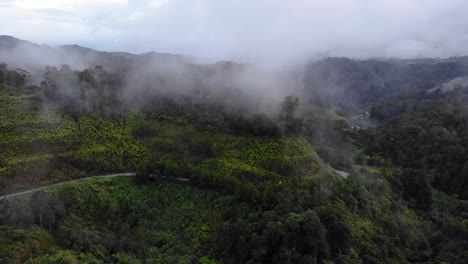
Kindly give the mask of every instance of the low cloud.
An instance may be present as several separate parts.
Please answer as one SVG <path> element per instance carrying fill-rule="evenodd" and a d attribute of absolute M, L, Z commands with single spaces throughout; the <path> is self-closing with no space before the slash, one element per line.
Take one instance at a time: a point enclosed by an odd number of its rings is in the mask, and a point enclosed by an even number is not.
<path fill-rule="evenodd" d="M 266 65 L 302 61 L 314 56 L 387 57 L 444 57 L 468 54 L 468 18 L 464 13 L 468 6 L 468 2 L 461 0 L 446 1 L 390 0 L 371 1 L 367 0 L 339 0 L 319 1 L 297 0 L 286 1 L 276 0 L 238 0 L 234 1 L 202 0 L 185 1 L 181 0 L 71 0 L 63 1 L 1 0 L 0 5 L 0 32 L 36 42 L 51 44 L 77 44 L 103 50 L 137 52 L 155 51 L 186 54 L 209 60 L 231 59 L 247 62 L 260 62 Z"/>

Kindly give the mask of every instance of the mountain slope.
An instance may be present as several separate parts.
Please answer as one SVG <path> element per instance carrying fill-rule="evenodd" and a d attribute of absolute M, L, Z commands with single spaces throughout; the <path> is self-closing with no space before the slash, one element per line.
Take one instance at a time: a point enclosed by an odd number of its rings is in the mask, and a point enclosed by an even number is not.
<path fill-rule="evenodd" d="M 181 262 L 186 263 L 467 263 L 468 205 L 465 199 L 466 171 L 466 88 L 461 81 L 450 89 L 438 90 L 466 74 L 465 58 L 414 60 L 357 60 L 334 58 L 313 62 L 301 71 L 289 72 L 259 70 L 251 65 L 227 62 L 204 65 L 189 63 L 170 57 L 158 60 L 159 54 L 137 55 L 99 52 L 76 46 L 53 48 L 23 42 L 34 49 L 55 54 L 60 50 L 80 55 L 74 63 L 83 63 L 84 68 L 65 66 L 41 68 L 37 81 L 32 81 L 26 72 L 0 64 L 0 168 L 1 192 L 6 193 L 39 185 L 108 172 L 137 171 L 135 179 L 91 179 L 52 188 L 26 196 L 0 201 L 0 262 L 58 263 L 62 262 L 127 263 Z M 118 69 L 87 65 L 94 58 L 118 68 L 119 61 L 131 68 Z M 19 41 L 4 37 L 6 43 Z"/>

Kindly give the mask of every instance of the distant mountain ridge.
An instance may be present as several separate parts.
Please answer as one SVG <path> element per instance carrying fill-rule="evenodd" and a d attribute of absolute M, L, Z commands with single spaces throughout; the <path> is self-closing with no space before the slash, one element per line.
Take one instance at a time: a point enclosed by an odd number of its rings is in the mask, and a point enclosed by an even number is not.
<path fill-rule="evenodd" d="M 59 67 L 65 63 L 75 69 L 81 69 L 98 66 L 102 66 L 107 69 L 112 70 L 131 67 L 135 64 L 147 63 L 154 64 L 160 64 L 175 63 L 177 64 L 194 63 L 195 59 L 189 56 L 165 53 L 150 52 L 141 54 L 135 54 L 124 52 L 114 52 L 100 51 L 74 44 L 72 45 L 51 46 L 43 44 L 38 44 L 6 35 L 0 35 L 0 62 L 4 62 L 14 67 L 25 69 L 33 75 L 38 71 L 42 72 L 45 66 L 52 66 Z"/>
<path fill-rule="evenodd" d="M 33 43 L 29 41 L 19 39 L 12 36 L 6 35 L 0 35 L 0 47 L 3 48 L 12 48 L 17 45 L 22 44 L 34 45 L 39 46 L 38 44 Z"/>
<path fill-rule="evenodd" d="M 365 105 L 378 99 L 398 96 L 406 93 L 425 92 L 435 90 L 442 85 L 458 78 L 468 77 L 468 56 L 445 58 L 400 59 L 393 58 L 355 59 L 340 57 L 331 57 L 315 60 L 300 68 L 300 73 L 292 76 L 284 71 L 256 72 L 252 65 L 228 61 L 221 61 L 210 64 L 200 64 L 191 56 L 153 52 L 134 54 L 126 52 L 114 52 L 100 51 L 74 44 L 55 47 L 43 44 L 38 44 L 3 34 L 0 38 L 0 62 L 5 62 L 12 68 L 20 68 L 30 72 L 32 83 L 39 83 L 43 78 L 45 66 L 60 67 L 65 64 L 76 70 L 101 66 L 110 72 L 131 70 L 133 78 L 128 82 L 136 83 L 144 76 L 151 77 L 154 83 L 169 90 L 180 86 L 187 87 L 210 86 L 216 87 L 227 86 L 237 87 L 244 86 L 247 91 L 253 83 L 261 83 L 263 93 L 258 95 L 263 97 L 278 94 L 271 89 L 280 89 L 282 95 L 299 91 L 305 96 L 304 100 L 317 97 L 328 98 L 336 104 L 350 112 L 356 111 L 355 107 Z"/>

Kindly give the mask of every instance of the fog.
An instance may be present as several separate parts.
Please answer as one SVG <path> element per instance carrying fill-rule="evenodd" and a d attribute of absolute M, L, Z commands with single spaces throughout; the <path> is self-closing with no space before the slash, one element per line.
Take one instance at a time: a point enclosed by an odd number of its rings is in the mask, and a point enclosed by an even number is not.
<path fill-rule="evenodd" d="M 423 91 L 447 92 L 468 86 L 468 57 L 460 58 L 416 60 L 411 59 L 468 55 L 468 17 L 463 13 L 468 6 L 464 1 L 367 0 L 287 1 L 152 0 L 130 1 L 116 0 L 94 1 L 64 1 L 0 0 L 0 62 L 7 62 L 10 69 L 21 68 L 29 72 L 29 91 L 36 92 L 41 103 L 40 117 L 52 126 L 62 117 L 72 117 L 78 125 L 85 114 L 96 115 L 116 120 L 130 113 L 141 112 L 157 120 L 169 117 L 175 123 L 188 121 L 202 125 L 208 130 L 215 125 L 228 132 L 273 136 L 300 133 L 313 145 L 318 155 L 333 167 L 348 170 L 356 163 L 357 154 L 351 134 L 377 125 L 378 121 L 369 118 L 369 104 L 400 94 L 419 94 Z M 41 164 L 44 174 L 53 169 L 53 163 Z M 45 144 L 40 151 L 46 153 L 55 151 Z M 1 87 L 12 92 L 15 85 L 10 83 Z M 19 133 L 35 133 L 34 128 L 24 128 Z M 336 170 L 345 179 L 350 173 Z M 8 71 L 3 68 L 2 78 L 6 79 Z"/>
<path fill-rule="evenodd" d="M 301 98 L 306 79 L 308 92 L 312 89 L 323 91 L 317 94 L 328 97 L 342 94 L 350 80 L 341 76 L 343 72 L 304 66 L 311 61 L 332 56 L 343 56 L 360 59 L 373 58 L 395 58 L 447 57 L 468 54 L 468 19 L 463 13 L 468 4 L 460 0 L 448 1 L 384 0 L 379 1 L 355 0 L 308 1 L 304 0 L 282 1 L 278 0 L 238 1 L 197 0 L 190 1 L 174 0 L 99 0 L 36 1 L 28 0 L 0 0 L 0 34 L 9 34 L 35 43 L 6 38 L 6 42 L 0 50 L 0 59 L 13 67 L 23 68 L 31 73 L 31 82 L 38 84 L 42 80 L 45 66 L 69 65 L 75 71 L 102 65 L 107 72 L 126 72 L 120 95 L 133 104 L 144 101 L 149 93 L 189 95 L 195 100 L 221 101 L 227 105 L 252 108 L 264 113 L 273 113 L 284 97 L 293 94 Z M 375 82 L 382 87 L 383 79 L 377 75 Z M 68 87 L 63 87 L 63 91 L 73 91 Z M 362 73 L 373 73 L 365 68 Z M 356 100 L 347 96 L 346 101 Z M 328 76 L 322 80 L 325 71 Z"/>
<path fill-rule="evenodd" d="M 320 1 L 298 0 L 285 1 L 279 0 L 238 0 L 234 1 L 202 0 L 96 0 L 39 1 L 31 0 L 0 0 L 0 33 L 51 45 L 76 44 L 100 50 L 139 53 L 154 51 L 189 55 L 208 61 L 231 60 L 268 65 L 286 64 L 306 60 L 312 57 L 334 56 L 363 57 L 444 57 L 468 54 L 467 17 L 464 13 L 468 6 L 468 2 L 461 0 L 442 1 L 436 0 L 421 1 L 417 0 L 336 0 Z"/>
<path fill-rule="evenodd" d="M 275 115 L 285 96 L 293 94 L 299 95 L 302 90 L 302 72 L 292 67 L 287 69 L 268 69 L 252 64 L 239 63 L 230 61 L 221 61 L 213 63 L 202 63 L 186 56 L 158 53 L 134 54 L 119 52 L 104 52 L 74 45 L 56 47 L 38 44 L 8 36 L 0 36 L 0 62 L 6 62 L 10 69 L 21 68 L 29 73 L 28 84 L 42 86 L 45 79 L 47 88 L 45 92 L 59 100 L 64 105 L 70 104 L 81 109 L 93 110 L 92 105 L 103 104 L 109 105 L 112 100 L 123 103 L 128 107 L 137 109 L 156 98 L 173 100 L 181 103 L 190 100 L 192 104 L 222 105 L 226 109 L 237 110 L 241 109 L 256 113 Z"/>
<path fill-rule="evenodd" d="M 468 87 L 468 77 L 464 76 L 465 77 L 457 77 L 451 80 L 436 86 L 428 91 L 430 93 L 438 91 L 443 93 L 448 92 L 450 92 L 457 89 L 460 89 Z"/>

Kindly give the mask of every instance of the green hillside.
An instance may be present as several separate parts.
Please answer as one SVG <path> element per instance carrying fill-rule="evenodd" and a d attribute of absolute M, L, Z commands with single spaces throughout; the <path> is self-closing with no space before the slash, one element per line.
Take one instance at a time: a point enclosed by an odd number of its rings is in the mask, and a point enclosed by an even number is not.
<path fill-rule="evenodd" d="M 405 101 L 384 97 L 363 108 L 378 124 L 355 124 L 354 112 L 330 99 L 313 95 L 306 97 L 286 96 L 272 113 L 255 112 L 250 104 L 243 108 L 226 102 L 244 99 L 223 86 L 210 98 L 208 90 L 198 87 L 187 93 L 169 92 L 161 94 L 161 86 L 142 101 L 128 101 L 122 96 L 124 73 L 108 73 L 101 67 L 76 72 L 65 66 L 60 69 L 48 68 L 40 86 L 26 84 L 21 74 L 2 65 L 0 92 L 0 195 L 88 176 L 124 172 L 137 172 L 135 177 L 95 178 L 53 187 L 34 193 L 0 200 L 0 263 L 380 263 L 463 263 L 467 261 L 468 203 L 464 200 L 465 190 L 454 186 L 463 186 L 464 143 L 462 135 L 466 131 L 461 113 L 430 98 L 415 98 L 418 103 L 401 106 Z M 436 151 L 452 154 L 451 166 L 443 167 L 445 161 Z M 443 100 L 453 107 L 462 96 L 451 95 Z M 440 143 L 438 147 L 423 148 L 425 139 Z M 409 131 L 427 131 L 419 137 L 408 137 Z M 427 111 L 426 103 L 445 106 Z M 158 79 L 160 85 L 172 85 L 170 80 Z"/>

